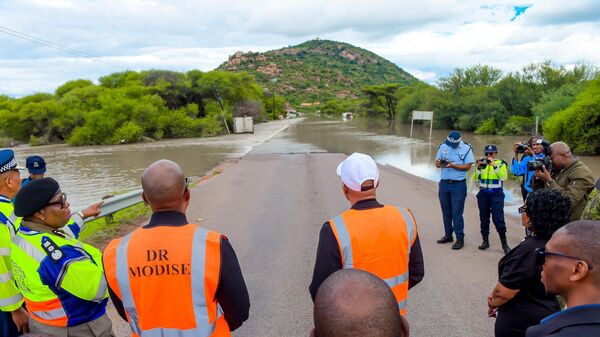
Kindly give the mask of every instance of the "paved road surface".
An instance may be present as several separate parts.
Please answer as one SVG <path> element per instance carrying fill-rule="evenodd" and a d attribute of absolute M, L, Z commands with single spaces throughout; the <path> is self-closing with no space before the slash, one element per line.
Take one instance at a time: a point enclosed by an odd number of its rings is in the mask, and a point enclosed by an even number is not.
<path fill-rule="evenodd" d="M 227 235 L 238 255 L 250 294 L 251 306 L 250 319 L 240 328 L 234 332 L 234 336 L 307 336 L 312 326 L 312 303 L 308 290 L 314 262 L 319 231 L 324 221 L 346 209 L 348 205 L 341 192 L 341 183 L 334 170 L 345 155 L 320 153 L 280 154 L 267 154 L 254 151 L 220 174 L 203 182 L 192 191 L 192 201 L 188 211 L 188 219 Z M 493 336 L 493 320 L 486 317 L 486 297 L 497 281 L 497 263 L 502 254 L 497 236 L 492 233 L 491 248 L 483 253 L 476 248 L 480 241 L 477 206 L 474 195 L 468 195 L 465 213 L 466 230 L 466 247 L 459 251 L 452 251 L 449 244 L 439 245 L 434 242 L 443 235 L 442 219 L 437 197 L 437 184 L 411 175 L 389 166 L 381 166 L 381 183 L 378 193 L 380 202 L 411 208 L 417 221 L 425 258 L 426 271 L 424 280 L 410 292 L 408 317 L 411 324 L 411 336 L 474 336 Z M 513 246 L 519 242 L 523 232 L 515 218 L 507 217 L 509 243 Z M 109 314 L 114 319 L 116 336 L 128 336 L 128 326 L 116 318 L 114 311 Z"/>

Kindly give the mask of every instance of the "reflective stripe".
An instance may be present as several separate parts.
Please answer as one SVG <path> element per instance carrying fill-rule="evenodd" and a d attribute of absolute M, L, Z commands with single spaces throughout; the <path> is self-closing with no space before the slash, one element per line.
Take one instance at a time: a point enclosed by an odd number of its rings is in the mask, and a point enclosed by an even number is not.
<path fill-rule="evenodd" d="M 10 271 L 6 272 L 8 273 L 0 274 L 0 283 L 6 282 L 11 280 L 12 278 L 12 272 Z"/>
<path fill-rule="evenodd" d="M 129 281 L 128 268 L 128 260 L 127 255 L 128 249 L 128 245 L 131 234 L 128 235 L 123 237 L 117 249 L 116 258 L 116 275 L 120 292 L 122 296 L 123 307 L 129 316 L 129 323 L 133 332 L 141 336 L 138 320 L 138 314 L 134 303 Z"/>
<path fill-rule="evenodd" d="M 196 328 L 184 330 L 172 328 L 158 328 L 147 330 L 142 330 L 139 326 L 137 310 L 134 303 L 129 280 L 127 258 L 127 248 L 131 234 L 123 238 L 117 249 L 116 266 L 116 274 L 119 288 L 121 292 L 124 308 L 129 315 L 130 325 L 133 331 L 141 337 L 193 337 L 210 336 L 214 331 L 216 327 L 216 321 L 222 314 L 222 309 L 217 305 L 217 314 L 214 324 L 210 323 L 204 289 L 205 283 L 205 272 L 206 242 L 209 231 L 203 228 L 197 227 L 194 232 L 191 255 L 192 259 L 191 263 L 192 269 L 191 273 L 192 299 L 196 324 Z"/>
<path fill-rule="evenodd" d="M 100 282 L 97 293 L 94 299 L 91 300 L 98 303 L 100 302 L 104 299 L 107 289 L 107 282 L 105 277 L 102 273 Z"/>
<path fill-rule="evenodd" d="M 18 294 L 8 298 L 0 299 L 0 308 L 3 307 L 16 304 L 23 300 L 23 297 L 20 293 Z"/>
<path fill-rule="evenodd" d="M 404 219 L 405 219 L 405 223 L 407 227 L 408 239 L 409 239 L 408 244 L 408 255 L 410 256 L 411 249 L 412 247 L 412 243 L 415 238 L 415 234 L 416 230 L 414 222 L 412 218 L 409 214 L 406 208 L 397 208 L 401 213 Z"/>
<path fill-rule="evenodd" d="M 62 318 L 66 317 L 66 313 L 62 307 L 60 308 L 59 308 L 47 311 L 33 311 L 32 314 L 44 320 L 53 320 Z"/>
<path fill-rule="evenodd" d="M 403 310 L 407 308 L 407 300 L 403 300 L 403 301 L 398 302 L 399 310 Z"/>
<path fill-rule="evenodd" d="M 346 226 L 343 220 L 341 215 L 337 215 L 333 220 L 342 248 L 344 262 L 343 269 L 349 269 L 353 268 L 353 264 L 352 247 L 350 237 Z"/>
<path fill-rule="evenodd" d="M 395 286 L 399 285 L 407 281 L 409 276 L 408 272 L 405 273 L 394 277 L 388 278 L 384 280 L 389 287 L 391 288 Z"/>
<path fill-rule="evenodd" d="M 10 254 L 10 248 L 0 248 L 0 256 L 9 256 Z"/>
<path fill-rule="evenodd" d="M 12 238 L 13 243 L 21 249 L 29 256 L 35 260 L 39 263 L 42 263 L 43 259 L 47 256 L 46 255 L 28 241 L 18 235 L 17 235 Z"/>
<path fill-rule="evenodd" d="M 56 289 L 60 289 L 63 280 L 68 270 L 68 268 L 72 263 L 83 260 L 87 259 L 87 257 L 85 256 L 80 256 L 66 261 L 63 263 L 55 281 L 55 285 Z"/>

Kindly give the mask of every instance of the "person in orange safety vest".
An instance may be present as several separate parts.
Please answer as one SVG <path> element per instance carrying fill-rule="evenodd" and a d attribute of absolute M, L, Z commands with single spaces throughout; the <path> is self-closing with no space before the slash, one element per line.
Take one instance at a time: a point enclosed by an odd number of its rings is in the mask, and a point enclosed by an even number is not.
<path fill-rule="evenodd" d="M 228 336 L 248 318 L 249 306 L 249 297 L 237 258 L 227 238 L 218 233 L 187 222 L 185 212 L 190 202 L 190 194 L 183 171 L 175 162 L 161 159 L 149 166 L 142 175 L 143 198 L 153 211 L 150 223 L 122 238 L 114 240 L 106 247 L 103 258 L 110 296 L 121 316 L 128 321 L 134 336 Z"/>
<path fill-rule="evenodd" d="M 312 281 L 309 289 L 314 302 L 318 288 L 328 276 L 338 270 L 355 268 L 367 271 L 384 280 L 392 290 L 397 301 L 401 314 L 406 315 L 408 290 L 422 280 L 424 273 L 423 257 L 417 231 L 416 222 L 412 213 L 409 209 L 380 204 L 376 198 L 376 190 L 379 184 L 379 170 L 371 156 L 355 153 L 338 165 L 337 173 L 341 178 L 343 184 L 342 188 L 344 195 L 351 205 L 350 209 L 326 222 L 321 229 Z"/>

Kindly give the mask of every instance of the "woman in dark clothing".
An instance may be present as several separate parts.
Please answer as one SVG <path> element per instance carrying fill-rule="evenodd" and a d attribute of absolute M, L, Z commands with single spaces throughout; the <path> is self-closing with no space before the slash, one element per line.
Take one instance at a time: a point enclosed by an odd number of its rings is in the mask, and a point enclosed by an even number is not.
<path fill-rule="evenodd" d="M 540 320 L 556 312 L 560 311 L 560 307 L 555 296 L 547 294 L 541 281 L 541 267 L 536 264 L 535 253 L 535 248 L 544 248 L 547 242 L 555 231 L 569 222 L 570 200 L 567 196 L 556 190 L 540 190 L 528 195 L 525 205 L 518 209 L 522 218 L 522 223 L 532 234 L 505 255 L 499 262 L 499 281 L 488 298 L 488 316 L 496 317 L 495 328 L 495 337 L 524 337 L 526 329 L 530 326 L 539 324 Z"/>

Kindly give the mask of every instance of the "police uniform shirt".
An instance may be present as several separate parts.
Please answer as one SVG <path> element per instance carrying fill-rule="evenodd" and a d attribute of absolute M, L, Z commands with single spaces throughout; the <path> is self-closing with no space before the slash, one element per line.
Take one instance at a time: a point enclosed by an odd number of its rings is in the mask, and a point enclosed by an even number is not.
<path fill-rule="evenodd" d="M 456 149 L 451 147 L 443 143 L 441 144 L 436 155 L 436 160 L 446 159 L 454 164 L 460 165 L 467 164 L 471 164 L 475 162 L 471 146 L 461 141 L 460 142 Z M 441 180 L 465 180 L 467 175 L 467 171 L 464 171 L 453 168 L 441 168 Z"/>

